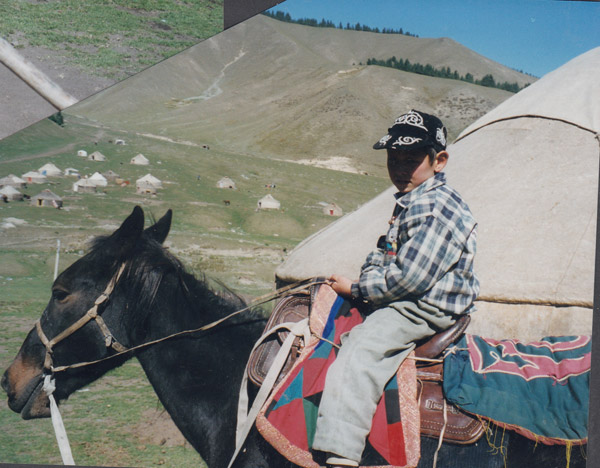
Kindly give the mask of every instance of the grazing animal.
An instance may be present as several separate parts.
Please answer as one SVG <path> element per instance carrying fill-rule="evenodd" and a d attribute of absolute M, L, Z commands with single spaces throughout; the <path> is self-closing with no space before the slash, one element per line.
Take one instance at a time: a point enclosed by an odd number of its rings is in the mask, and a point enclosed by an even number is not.
<path fill-rule="evenodd" d="M 195 330 L 246 306 L 240 298 L 230 293 L 216 293 L 186 271 L 180 262 L 161 246 L 170 229 L 172 214 L 171 209 L 155 224 L 144 230 L 144 213 L 138 206 L 112 235 L 96 238 L 90 251 L 60 274 L 52 286 L 52 296 L 39 321 L 39 326 L 30 331 L 13 362 L 3 375 L 1 384 L 8 396 L 9 407 L 26 419 L 50 416 L 48 397 L 42 389 L 45 366 L 55 368 L 116 356 L 87 366 L 69 368 L 55 373 L 56 385 L 54 395 L 59 404 L 73 393 L 134 356 L 138 359 L 157 395 L 179 429 L 211 468 L 227 467 L 234 448 L 237 402 L 241 380 L 250 351 L 265 326 L 265 319 L 257 312 L 245 312 L 210 329 L 181 335 L 153 345 L 130 351 L 135 346 L 185 330 Z M 566 467 L 564 447 L 538 447 L 511 433 L 508 451 L 508 467 Z M 485 440 L 470 446 L 442 445 L 437 466 L 464 468 L 503 467 L 503 454 L 492 454 Z M 235 467 L 268 468 L 284 468 L 294 466 L 275 452 L 254 429 L 236 460 Z M 437 441 L 423 438 L 422 467 L 429 466 Z M 584 467 L 585 461 L 577 449 L 572 452 L 571 467 Z M 96 309 L 100 319 L 96 320 L 93 312 L 85 312 Z M 69 329 L 76 322 L 80 328 Z"/>

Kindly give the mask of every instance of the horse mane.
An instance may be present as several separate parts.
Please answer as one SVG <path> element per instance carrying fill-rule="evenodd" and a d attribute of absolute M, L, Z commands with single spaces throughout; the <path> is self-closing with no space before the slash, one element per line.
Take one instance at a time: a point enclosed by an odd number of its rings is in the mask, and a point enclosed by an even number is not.
<path fill-rule="evenodd" d="M 215 290 L 208 285 L 207 277 L 203 274 L 198 278 L 188 271 L 181 261 L 161 244 L 144 234 L 123 257 L 115 256 L 111 236 L 98 236 L 93 239 L 87 257 L 91 262 L 106 265 L 114 275 L 123 261 L 127 264 L 120 281 L 127 284 L 127 302 L 134 301 L 137 306 L 128 312 L 129 316 L 137 326 L 143 326 L 149 318 L 148 314 L 156 304 L 158 291 L 163 283 L 169 282 L 169 287 L 162 288 L 161 301 L 171 304 L 177 304 L 178 319 L 185 323 L 198 322 L 200 313 L 205 316 L 205 311 L 217 312 L 222 316 L 243 308 L 248 305 L 247 301 L 219 281 L 213 279 L 223 290 Z M 242 315 L 231 318 L 231 323 L 247 323 L 249 319 L 253 321 L 265 319 L 261 309 L 245 311 Z"/>

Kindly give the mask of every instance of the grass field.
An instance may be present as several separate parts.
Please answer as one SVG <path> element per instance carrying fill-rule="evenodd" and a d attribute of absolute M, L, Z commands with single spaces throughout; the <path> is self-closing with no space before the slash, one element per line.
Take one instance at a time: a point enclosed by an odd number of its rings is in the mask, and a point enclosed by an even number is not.
<path fill-rule="evenodd" d="M 298 242 L 335 219 L 322 213 L 323 203 L 336 202 L 346 212 L 351 211 L 389 186 L 386 179 L 213 150 L 120 132 L 75 119 L 62 128 L 49 121 L 44 121 L 0 142 L 0 177 L 12 173 L 20 175 L 51 161 L 61 169 L 76 168 L 84 175 L 112 170 L 131 183 L 123 188 L 112 183 L 98 193 L 80 194 L 72 192 L 73 177 L 50 178 L 47 184 L 29 186 L 25 192 L 32 196 L 47 187 L 64 199 L 64 209 L 34 207 L 25 202 L 0 203 L 0 224 L 10 218 L 25 221 L 13 228 L 0 228 L 0 313 L 4 322 L 0 333 L 0 369 L 7 367 L 48 300 L 54 267 L 57 240 L 61 241 L 60 271 L 81 256 L 92 236 L 111 233 L 137 204 L 143 207 L 147 217 L 159 218 L 169 207 L 174 209 L 173 227 L 166 244 L 192 271 L 222 281 L 237 292 L 255 296 L 274 290 L 274 269 Z M 161 406 L 138 364 L 134 359 L 73 396 L 60 407 L 76 463 L 82 465 L 127 466 L 203 466 L 198 454 L 179 436 L 167 437 L 170 421 L 164 419 Z M 0 426 L 12 428 L 0 434 L 0 463 L 60 464 L 60 457 L 49 420 L 24 421 L 8 409 L 5 399 L 0 399 Z M 136 194 L 135 180 L 148 172 L 162 180 L 163 188 L 154 196 Z M 269 192 L 281 203 L 281 210 L 256 210 L 258 200 Z M 78 149 L 99 150 L 107 157 L 107 162 L 93 162 L 75 155 Z M 218 189 L 215 184 L 223 176 L 230 176 L 236 183 L 236 190 Z M 150 166 L 133 166 L 128 161 L 140 152 L 150 160 Z M 113 144 L 117 138 L 125 139 L 125 145 Z"/>
<path fill-rule="evenodd" d="M 24 47 L 39 47 L 55 51 L 58 57 L 65 57 L 73 64 L 92 74 L 110 78 L 123 78 L 135 73 L 192 45 L 223 30 L 223 0 L 190 0 L 174 2 L 170 0 L 146 0 L 133 2 L 125 0 L 67 0 L 37 1 L 3 0 L 0 18 L 0 29 L 2 36 L 16 44 L 17 48 Z"/>

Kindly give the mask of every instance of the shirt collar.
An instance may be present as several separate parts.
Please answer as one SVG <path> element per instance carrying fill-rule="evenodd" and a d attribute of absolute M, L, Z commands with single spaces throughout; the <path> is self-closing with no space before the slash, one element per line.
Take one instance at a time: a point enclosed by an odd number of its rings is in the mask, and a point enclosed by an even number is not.
<path fill-rule="evenodd" d="M 398 192 L 394 195 L 396 198 L 396 203 L 402 207 L 402 208 L 406 208 L 412 201 L 419 197 L 423 194 L 435 188 L 445 184 L 446 180 L 445 173 L 439 172 L 425 181 L 415 189 L 405 194 Z"/>

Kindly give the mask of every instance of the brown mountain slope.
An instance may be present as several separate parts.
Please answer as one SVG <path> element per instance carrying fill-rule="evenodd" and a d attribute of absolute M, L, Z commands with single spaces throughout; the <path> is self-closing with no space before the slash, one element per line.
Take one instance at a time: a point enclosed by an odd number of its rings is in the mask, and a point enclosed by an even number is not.
<path fill-rule="evenodd" d="M 366 170 L 373 165 L 372 143 L 384 132 L 393 117 L 411 108 L 437 113 L 444 119 L 452 138 L 471 122 L 491 109 L 511 95 L 501 90 L 472 85 L 465 82 L 428 77 L 382 67 L 359 65 L 370 56 L 404 56 L 403 51 L 417 51 L 420 46 L 422 56 L 438 54 L 448 57 L 470 55 L 473 66 L 469 70 L 474 75 L 492 73 L 503 68 L 490 61 L 447 39 L 420 39 L 402 36 L 306 27 L 278 21 L 259 15 L 75 106 L 70 112 L 123 130 L 153 134 L 194 143 L 215 145 L 230 151 L 296 160 L 346 157 L 357 170 Z M 459 68 L 448 61 L 452 69 Z M 517 72 L 505 69 L 517 76 Z"/>

